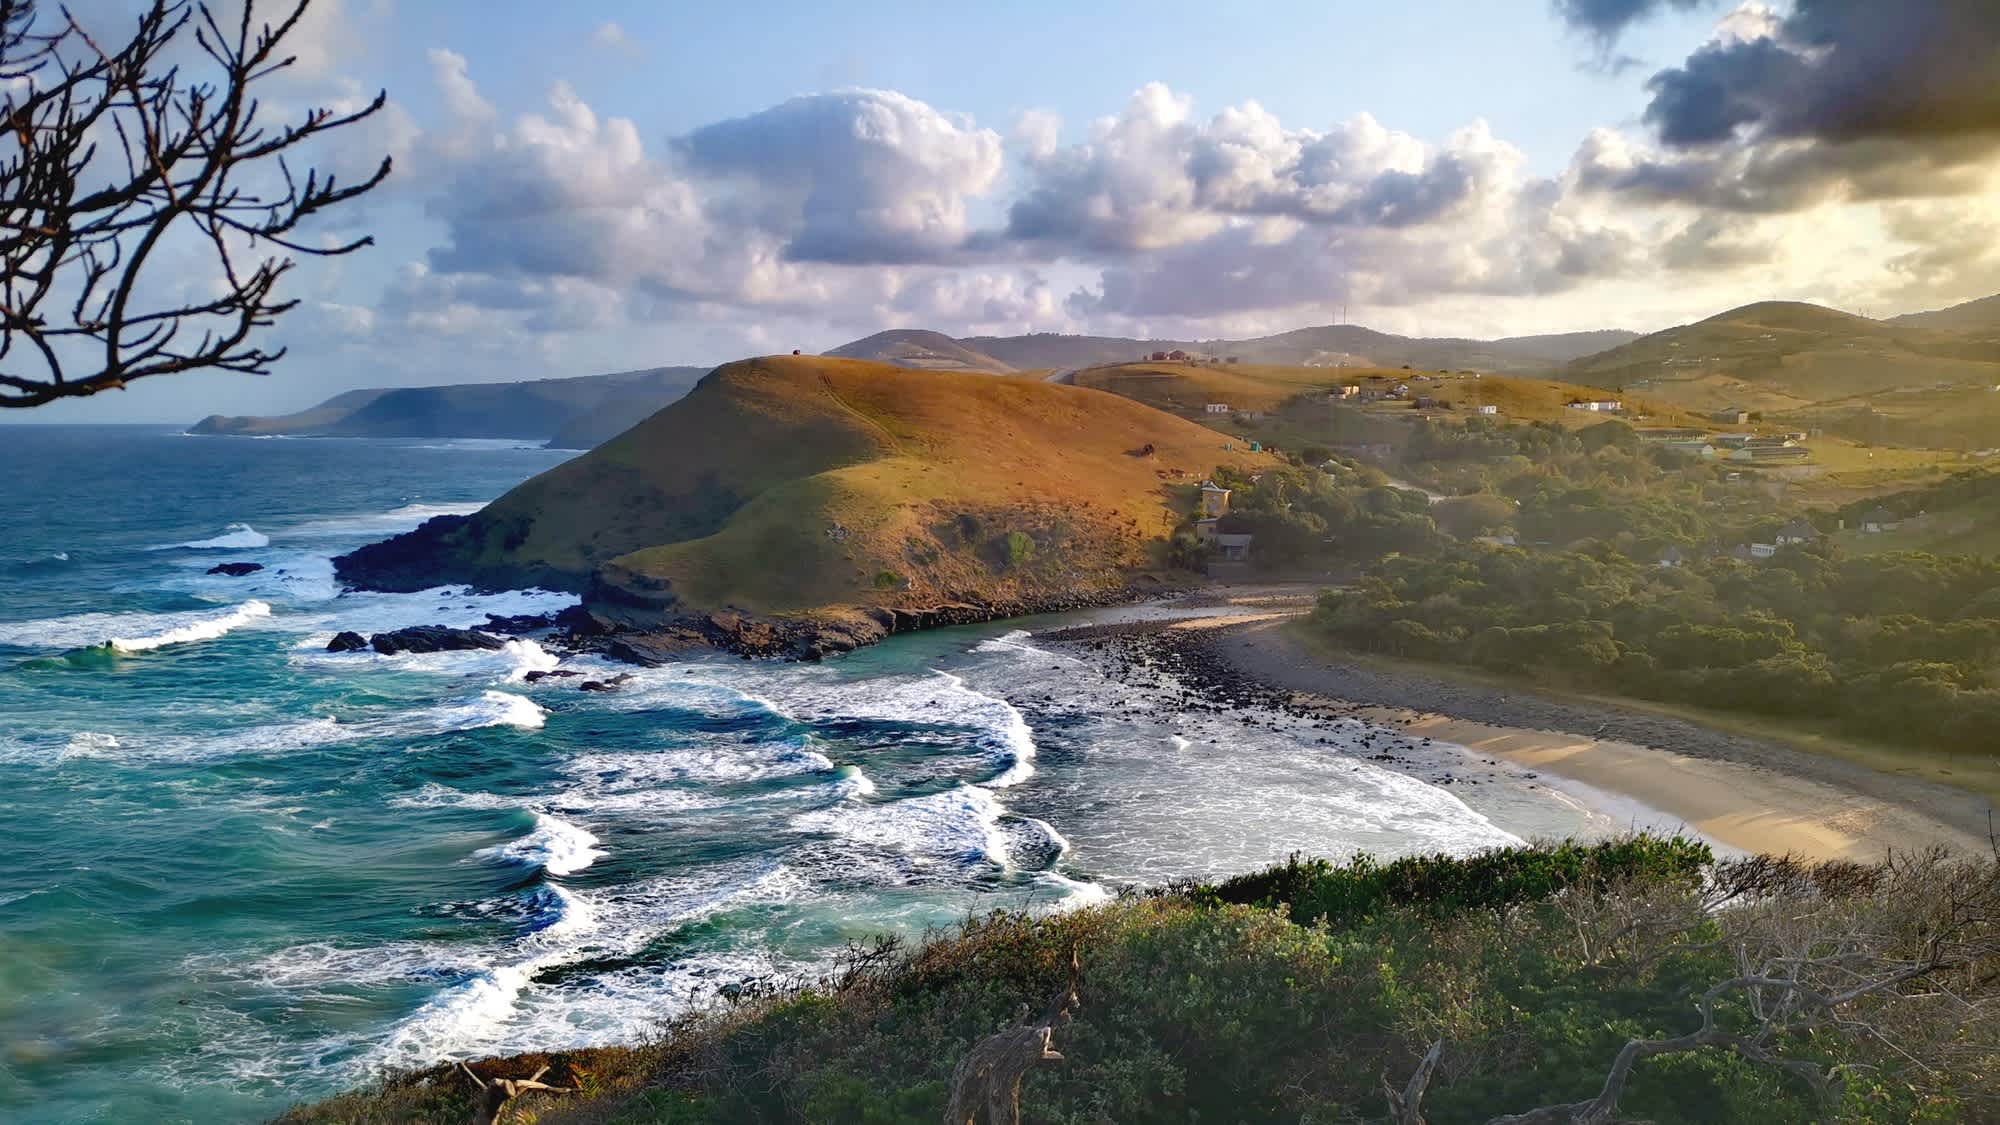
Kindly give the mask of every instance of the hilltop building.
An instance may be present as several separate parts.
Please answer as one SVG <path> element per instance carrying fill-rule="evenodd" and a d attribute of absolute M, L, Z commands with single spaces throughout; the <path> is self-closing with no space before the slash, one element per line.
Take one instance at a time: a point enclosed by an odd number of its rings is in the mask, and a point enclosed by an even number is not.
<path fill-rule="evenodd" d="M 1568 406 L 1572 409 L 1596 413 L 1614 413 L 1623 411 L 1623 400 L 1579 400 L 1570 402 Z"/>
<path fill-rule="evenodd" d="M 1203 518 L 1208 519 L 1218 518 L 1228 514 L 1231 494 L 1231 490 L 1221 487 L 1211 480 L 1205 480 L 1200 487 L 1200 510 Z"/>
<path fill-rule="evenodd" d="M 1719 423 L 1736 425 L 1747 424 L 1749 420 L 1749 411 L 1733 407 L 1716 411 L 1711 416 L 1712 420 Z"/>
<path fill-rule="evenodd" d="M 1225 403 L 1216 403 L 1213 402 L 1205 404 L 1204 409 L 1205 413 L 1209 415 L 1225 415 L 1231 413 L 1231 408 L 1229 404 Z"/>

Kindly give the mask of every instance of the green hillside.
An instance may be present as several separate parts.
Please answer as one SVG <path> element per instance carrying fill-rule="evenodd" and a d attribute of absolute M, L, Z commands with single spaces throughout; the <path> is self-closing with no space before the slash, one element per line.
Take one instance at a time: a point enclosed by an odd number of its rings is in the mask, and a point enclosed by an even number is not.
<path fill-rule="evenodd" d="M 520 485 L 476 515 L 446 518 L 338 560 L 343 578 L 367 586 L 414 589 L 454 580 L 505 588 L 529 583 L 582 591 L 605 610 L 678 614 L 733 609 L 763 615 L 796 615 L 846 607 L 922 607 L 954 602 L 1015 605 L 1118 586 L 1163 561 L 1165 538 L 1191 504 L 1194 484 L 1221 463 L 1252 469 L 1268 459 L 1224 449 L 1225 439 L 1212 431 L 1111 394 L 1031 380 L 914 370 L 842 359 L 784 356 L 745 361 L 718 368 L 687 397 L 594 451 Z"/>

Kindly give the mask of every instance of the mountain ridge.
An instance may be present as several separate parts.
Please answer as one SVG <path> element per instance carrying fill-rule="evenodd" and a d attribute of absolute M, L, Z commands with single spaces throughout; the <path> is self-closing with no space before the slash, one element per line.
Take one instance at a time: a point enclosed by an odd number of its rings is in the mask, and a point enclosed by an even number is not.
<path fill-rule="evenodd" d="M 185 431 L 196 435 L 440 438 L 495 438 L 545 441 L 558 448 L 586 448 L 622 431 L 685 393 L 709 368 L 680 366 L 651 368 L 589 376 L 507 382 L 451 384 L 402 388 L 373 388 L 343 392 L 305 410 L 281 416 L 208 416 Z"/>

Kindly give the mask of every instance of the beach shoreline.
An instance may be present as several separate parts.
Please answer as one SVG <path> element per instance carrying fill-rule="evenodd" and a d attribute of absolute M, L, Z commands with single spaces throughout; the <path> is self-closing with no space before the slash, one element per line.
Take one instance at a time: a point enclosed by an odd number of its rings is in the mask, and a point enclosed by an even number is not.
<path fill-rule="evenodd" d="M 1603 704 L 1547 698 L 1525 689 L 1482 686 L 1369 663 L 1364 657 L 1329 660 L 1309 650 L 1286 627 L 1310 608 L 1310 594 L 1297 587 L 1218 588 L 1187 603 L 1240 610 L 1178 620 L 1167 617 L 1045 631 L 1046 639 L 1140 638 L 1157 646 L 1204 689 L 1296 713 L 1359 719 L 1409 735 L 1463 747 L 1474 758 L 1504 760 L 1605 813 L 1650 827 L 1681 826 L 1731 851 L 1862 861 L 1939 846 L 1967 854 L 1991 854 L 1994 806 L 1976 794 L 1665 716 Z"/>

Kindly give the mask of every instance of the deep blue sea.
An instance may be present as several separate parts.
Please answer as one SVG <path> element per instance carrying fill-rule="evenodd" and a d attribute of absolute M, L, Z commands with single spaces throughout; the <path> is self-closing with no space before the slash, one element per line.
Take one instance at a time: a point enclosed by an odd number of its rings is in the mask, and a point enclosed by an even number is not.
<path fill-rule="evenodd" d="M 1129 685 L 1016 623 L 908 636 L 821 666 L 709 659 L 642 671 L 618 693 L 580 693 L 577 677 L 524 682 L 531 669 L 618 670 L 516 640 L 503 651 L 390 657 L 323 652 L 330 634 L 557 609 L 574 599 L 537 590 L 485 597 L 447 587 L 405 596 L 342 592 L 330 576 L 332 554 L 488 500 L 570 455 L 508 442 L 187 437 L 160 427 L 0 427 L 0 934 L 0 1121 L 253 1121 L 393 1068 L 512 1050 L 635 1040 L 732 982 L 814 972 L 851 941 L 887 931 L 915 934 L 993 907 L 1056 910 L 1101 900 L 1119 886 L 1241 871 L 1292 853 L 1462 851 L 1536 835 L 1615 828 L 1585 803 L 1443 746 L 1406 748 L 1401 773 L 1369 761 L 1384 734 L 1357 726 L 1332 738 L 1277 715 L 1183 715 L 1172 691 Z M 230 560 L 265 565 L 246 578 L 205 573 Z"/>

